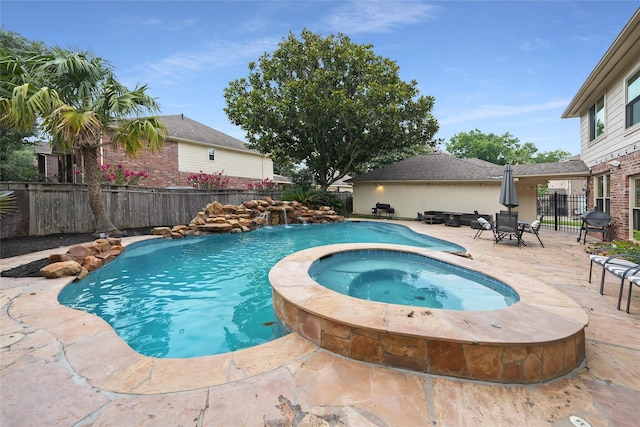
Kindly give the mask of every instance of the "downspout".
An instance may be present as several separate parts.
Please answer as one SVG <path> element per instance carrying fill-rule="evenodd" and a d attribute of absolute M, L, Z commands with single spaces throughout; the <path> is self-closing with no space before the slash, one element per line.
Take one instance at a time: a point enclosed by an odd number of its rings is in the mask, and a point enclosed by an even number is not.
<path fill-rule="evenodd" d="M 104 165 L 104 154 L 102 141 L 102 137 L 101 135 L 99 142 L 100 163 L 100 166 Z"/>

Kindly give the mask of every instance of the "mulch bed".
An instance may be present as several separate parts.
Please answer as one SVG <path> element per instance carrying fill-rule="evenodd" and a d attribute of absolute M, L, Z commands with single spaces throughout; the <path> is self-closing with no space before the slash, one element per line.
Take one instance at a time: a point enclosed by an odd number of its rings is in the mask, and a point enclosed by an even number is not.
<path fill-rule="evenodd" d="M 81 234 L 58 234 L 43 236 L 32 236 L 18 237 L 7 239 L 2 239 L 0 243 L 0 258 L 6 258 L 18 256 L 40 251 L 90 242 L 99 237 L 91 233 L 83 233 Z M 9 270 L 2 271 L 0 275 L 3 277 L 41 277 L 39 270 L 49 263 L 46 257 L 14 268 Z M 123 236 L 148 235 L 152 234 L 152 227 L 140 228 L 123 230 Z"/>

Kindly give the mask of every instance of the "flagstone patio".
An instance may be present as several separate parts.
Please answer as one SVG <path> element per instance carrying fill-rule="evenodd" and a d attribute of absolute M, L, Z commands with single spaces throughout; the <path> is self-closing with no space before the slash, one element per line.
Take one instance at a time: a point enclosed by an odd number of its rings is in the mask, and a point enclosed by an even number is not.
<path fill-rule="evenodd" d="M 495 245 L 488 235 L 474 240 L 475 231 L 467 227 L 455 228 L 404 221 L 415 230 L 463 245 L 471 255 L 475 270 L 497 266 L 514 271 L 520 281 L 542 282 L 576 301 L 588 315 L 589 324 L 586 330 L 586 361 L 569 374 L 546 383 L 525 385 L 489 383 L 414 372 L 351 360 L 318 347 L 294 333 L 262 346 L 223 355 L 186 359 L 155 359 L 136 354 L 99 318 L 58 305 L 56 295 L 69 279 L 0 278 L 0 426 L 90 426 L 125 425 L 174 426 L 290 426 L 313 425 L 346 426 L 464 426 L 491 425 L 574 426 L 569 417 L 576 416 L 595 426 L 638 426 L 637 408 L 640 396 L 640 291 L 636 288 L 630 314 L 616 310 L 619 283 L 608 276 L 604 295 L 599 295 L 599 273 L 593 283 L 587 283 L 589 260 L 575 234 L 542 230 L 543 249 L 532 234 L 523 236 L 528 246 Z M 2 271 L 41 258 L 50 252 L 65 252 L 61 249 L 1 260 Z M 139 238 L 127 238 L 126 245 Z"/>

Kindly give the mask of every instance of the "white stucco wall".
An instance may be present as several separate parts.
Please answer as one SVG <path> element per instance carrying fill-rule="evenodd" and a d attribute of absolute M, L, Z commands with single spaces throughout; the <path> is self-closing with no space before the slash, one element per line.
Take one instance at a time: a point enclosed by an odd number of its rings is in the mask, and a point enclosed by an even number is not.
<path fill-rule="evenodd" d="M 371 215 L 371 209 L 377 202 L 390 204 L 395 210 L 394 217 L 407 218 L 417 218 L 417 213 L 431 210 L 472 213 L 476 210 L 483 214 L 493 215 L 497 212 L 506 208 L 499 204 L 500 182 L 492 183 L 475 183 L 463 184 L 459 183 L 439 184 L 388 183 L 378 186 L 374 183 L 354 183 L 354 214 Z M 519 213 L 519 217 L 530 222 L 536 218 L 536 204 L 537 198 L 535 184 L 522 182 L 516 184 L 520 206 L 516 209 Z"/>

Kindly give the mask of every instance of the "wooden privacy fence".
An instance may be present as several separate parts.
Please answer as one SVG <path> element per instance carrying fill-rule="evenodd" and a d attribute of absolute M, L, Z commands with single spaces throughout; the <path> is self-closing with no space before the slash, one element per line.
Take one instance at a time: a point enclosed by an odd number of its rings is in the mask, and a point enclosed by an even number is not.
<path fill-rule="evenodd" d="M 116 227 L 123 229 L 188 224 L 194 215 L 209 203 L 216 200 L 224 204 L 239 204 L 246 200 L 257 199 L 267 196 L 277 199 L 281 198 L 282 191 L 260 191 L 226 190 L 213 191 L 186 189 L 172 189 L 139 187 L 103 186 L 102 190 L 106 208 L 111 220 Z M 94 219 L 89 207 L 87 186 L 79 184 L 30 183 L 0 183 L 0 191 L 14 191 L 18 208 L 12 214 L 6 215 L 0 221 L 1 230 L 0 237 L 5 238 L 30 235 L 35 236 L 62 233 L 89 233 L 94 231 Z"/>

